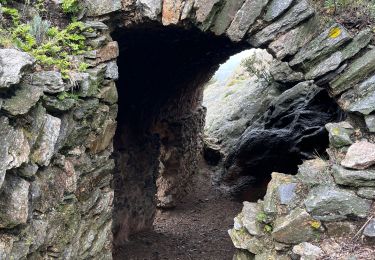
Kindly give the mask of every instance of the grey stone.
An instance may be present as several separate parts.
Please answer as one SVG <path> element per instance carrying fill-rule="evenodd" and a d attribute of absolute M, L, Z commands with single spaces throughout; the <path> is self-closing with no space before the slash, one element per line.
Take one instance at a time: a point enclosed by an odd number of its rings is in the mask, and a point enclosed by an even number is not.
<path fill-rule="evenodd" d="M 72 89 L 77 88 L 79 89 L 76 93 L 76 94 L 81 97 L 90 97 L 96 94 L 98 90 L 98 85 L 102 83 L 100 82 L 99 83 L 94 80 L 98 79 L 90 76 L 91 69 L 86 72 L 78 72 L 80 73 L 75 72 L 71 73 L 71 77 L 76 85 L 72 87 Z M 74 94 L 73 90 L 72 91 Z"/>
<path fill-rule="evenodd" d="M 362 187 L 358 189 L 357 194 L 359 196 L 363 198 L 370 199 L 375 199 L 375 188 L 367 187 Z"/>
<path fill-rule="evenodd" d="M 9 125 L 9 119 L 6 117 L 0 117 L 0 172 L 0 189 L 5 177 L 6 170 L 18 167 L 29 160 L 30 147 L 24 134 L 22 130 L 16 129 Z"/>
<path fill-rule="evenodd" d="M 29 211 L 28 208 L 28 201 L 29 189 L 30 185 L 28 182 L 17 176 L 12 174 L 7 174 L 3 185 L 0 190 L 0 228 L 12 228 L 17 225 L 26 223 Z"/>
<path fill-rule="evenodd" d="M 337 95 L 350 88 L 361 81 L 365 79 L 375 71 L 375 49 L 372 49 L 363 54 L 362 56 L 355 60 L 348 66 L 346 70 L 330 83 L 330 87 L 332 95 Z"/>
<path fill-rule="evenodd" d="M 212 22 L 210 18 L 211 18 L 213 14 L 217 11 L 217 7 L 216 7 L 220 2 L 220 0 L 195 0 L 194 3 L 195 14 L 196 22 L 203 25 L 203 29 L 207 29 L 205 28 L 211 24 L 206 24 Z"/>
<path fill-rule="evenodd" d="M 375 132 L 375 115 L 368 115 L 364 117 L 366 118 L 365 119 L 366 125 L 370 132 L 373 132 L 371 133 Z"/>
<path fill-rule="evenodd" d="M 310 224 L 312 221 L 316 221 L 303 209 L 297 208 L 290 212 L 288 215 L 279 217 L 274 221 L 274 228 L 272 232 L 272 238 L 279 242 L 289 244 L 294 244 L 303 242 L 308 241 L 312 239 L 316 236 L 317 232 Z"/>
<path fill-rule="evenodd" d="M 311 68 L 309 70 L 306 74 L 306 79 L 314 79 L 318 77 L 322 76 L 336 69 L 346 60 L 353 57 L 356 54 L 362 49 L 368 45 L 373 36 L 373 32 L 369 29 L 365 29 L 367 30 L 362 31 L 346 46 L 340 51 L 335 52 L 327 58 L 315 65 Z"/>
<path fill-rule="evenodd" d="M 240 229 L 242 230 L 237 230 L 233 229 L 229 230 L 228 233 L 232 241 L 234 246 L 239 249 L 249 250 L 248 251 L 254 254 L 258 254 L 262 253 L 265 249 L 265 246 L 260 238 L 254 237 L 249 234 L 245 228 Z"/>
<path fill-rule="evenodd" d="M 184 20 L 190 17 L 191 12 L 193 8 L 195 0 L 186 0 L 185 3 L 185 4 L 181 12 L 181 15 L 180 20 Z"/>
<path fill-rule="evenodd" d="M 216 18 L 215 22 L 212 29 L 211 30 L 217 35 L 222 35 L 227 29 L 230 25 L 233 19 L 238 11 L 242 6 L 245 1 L 246 0 L 240 0 L 236 1 L 225 1 L 223 8 L 220 11 L 217 15 Z"/>
<path fill-rule="evenodd" d="M 338 237 L 347 236 L 351 234 L 355 234 L 358 230 L 358 228 L 355 223 L 356 222 L 350 221 L 341 221 L 339 222 L 325 222 L 324 225 L 329 236 Z"/>
<path fill-rule="evenodd" d="M 301 260 L 316 260 L 323 256 L 324 254 L 323 250 L 319 247 L 307 242 L 303 242 L 293 247 L 292 251 L 293 253 L 298 255 L 301 256 Z"/>
<path fill-rule="evenodd" d="M 346 169 L 337 165 L 332 166 L 333 171 L 333 175 L 337 184 L 348 186 L 359 187 L 375 187 L 375 171 L 373 170 L 352 170 Z"/>
<path fill-rule="evenodd" d="M 22 177 L 24 177 L 29 178 L 34 176 L 38 170 L 40 168 L 37 165 L 31 162 L 26 164 L 25 164 L 20 167 L 17 169 L 17 173 Z"/>
<path fill-rule="evenodd" d="M 86 27 L 91 28 L 97 30 L 108 30 L 109 28 L 105 23 L 98 21 L 85 21 L 85 23 L 84 23 Z"/>
<path fill-rule="evenodd" d="M 100 16 L 115 12 L 121 10 L 122 6 L 121 0 L 90 0 L 85 2 L 88 10 L 87 11 L 87 16 Z"/>
<path fill-rule="evenodd" d="M 32 74 L 31 79 L 31 84 L 37 86 L 39 86 L 43 88 L 44 92 L 49 93 L 57 93 L 61 92 L 65 90 L 65 86 L 62 77 L 61 73 L 56 71 L 40 71 L 42 72 L 37 72 Z"/>
<path fill-rule="evenodd" d="M 4 100 L 2 108 L 4 110 L 8 113 L 14 116 L 26 114 L 39 100 L 43 93 L 43 88 L 38 86 L 31 85 L 27 83 L 20 83 L 17 87 L 15 92 L 13 96 L 9 98 Z"/>
<path fill-rule="evenodd" d="M 119 76 L 118 66 L 117 65 L 116 61 L 112 61 L 107 64 L 107 68 L 105 74 L 105 78 L 109 79 L 118 80 Z"/>
<path fill-rule="evenodd" d="M 289 66 L 287 62 L 277 62 L 271 67 L 270 72 L 273 78 L 276 82 L 285 83 L 297 82 L 304 81 L 304 74 L 300 72 L 293 71 Z"/>
<path fill-rule="evenodd" d="M 289 31 L 279 37 L 275 40 L 268 46 L 268 50 L 275 56 L 280 60 L 288 56 L 294 55 L 299 49 L 310 41 L 315 35 L 317 30 L 319 30 L 319 23 L 317 17 L 312 17 L 307 21 L 296 27 L 296 28 Z"/>
<path fill-rule="evenodd" d="M 246 250 L 236 250 L 235 255 L 234 255 L 232 260 L 254 260 L 254 255 L 249 252 Z"/>
<path fill-rule="evenodd" d="M 0 237 L 0 259 L 10 259 L 10 256 L 13 245 L 15 238 L 13 236 L 5 234 L 1 234 Z"/>
<path fill-rule="evenodd" d="M 322 184 L 333 184 L 334 182 L 333 178 L 330 173 L 328 166 L 329 168 L 328 162 L 319 158 L 311 160 L 305 161 L 302 165 L 298 166 L 298 173 L 296 176 L 301 182 L 308 185 L 309 186 L 314 186 Z"/>
<path fill-rule="evenodd" d="M 111 82 L 109 85 L 102 88 L 100 90 L 97 96 L 100 99 L 105 102 L 109 104 L 113 104 L 117 103 L 118 99 L 118 94 L 116 86 L 114 82 Z"/>
<path fill-rule="evenodd" d="M 269 0 L 246 0 L 241 8 L 236 14 L 231 24 L 227 30 L 227 34 L 232 41 L 241 41 L 247 32 L 261 14 L 263 10 L 266 6 Z"/>
<path fill-rule="evenodd" d="M 66 98 L 64 97 L 58 98 L 51 96 L 44 96 L 43 99 L 43 104 L 45 108 L 49 111 L 54 112 L 64 112 L 69 110 L 73 108 L 76 102 L 76 100 L 71 98 Z"/>
<path fill-rule="evenodd" d="M 54 151 L 57 140 L 59 136 L 61 123 L 60 119 L 47 114 L 44 123 L 43 127 L 39 134 L 38 141 L 36 145 L 36 149 L 33 150 L 31 157 L 34 162 L 41 166 L 48 166 L 53 155 L 54 155 Z"/>
<path fill-rule="evenodd" d="M 162 10 L 162 0 L 137 0 L 136 4 L 138 8 L 140 8 L 142 14 L 152 20 L 157 20 Z"/>
<path fill-rule="evenodd" d="M 290 66 L 302 65 L 305 67 L 307 67 L 309 63 L 320 57 L 330 54 L 334 51 L 339 47 L 351 39 L 349 32 L 343 26 L 339 24 L 333 24 L 322 33 L 299 50 L 299 51 L 289 63 Z"/>
<path fill-rule="evenodd" d="M 272 173 L 272 179 L 270 183 L 268 185 L 266 194 L 264 198 L 264 204 L 263 208 L 265 213 L 268 217 L 272 219 L 274 217 L 275 217 L 278 212 L 277 210 L 279 201 L 278 199 L 279 195 L 279 191 L 278 189 L 281 185 L 293 183 L 294 180 L 292 176 L 280 173 L 276 172 Z"/>
<path fill-rule="evenodd" d="M 255 47 L 259 47 L 271 41 L 279 34 L 287 31 L 313 15 L 314 14 L 314 10 L 306 0 L 303 0 L 298 3 L 288 10 L 286 14 L 278 20 L 271 24 L 254 35 L 250 36 L 249 43 Z"/>
<path fill-rule="evenodd" d="M 247 230 L 250 234 L 256 236 L 261 234 L 261 229 L 259 221 L 257 220 L 257 216 L 261 211 L 260 206 L 256 203 L 252 203 L 244 201 L 243 204 L 242 215 L 243 215 L 242 219 L 242 223 L 243 225 Z"/>
<path fill-rule="evenodd" d="M 354 134 L 354 128 L 347 122 L 342 122 L 338 123 L 330 123 L 326 125 L 326 129 L 328 130 L 330 143 L 333 147 L 339 148 L 345 146 L 350 145 L 354 142 L 351 139 L 351 135 Z"/>
<path fill-rule="evenodd" d="M 296 195 L 295 191 L 296 191 L 297 184 L 295 183 L 292 183 L 288 184 L 283 184 L 278 187 L 278 192 L 280 203 L 280 204 L 287 205 L 288 205 L 295 199 Z"/>
<path fill-rule="evenodd" d="M 369 142 L 365 140 L 364 140 L 357 142 L 350 146 L 346 154 L 345 158 L 341 161 L 341 165 L 348 168 L 357 169 L 365 169 L 375 164 L 375 144 Z"/>
<path fill-rule="evenodd" d="M 366 226 L 363 232 L 363 236 L 364 235 L 368 237 L 375 238 L 375 221 L 374 219 L 370 221 Z"/>
<path fill-rule="evenodd" d="M 267 11 L 264 17 L 264 20 L 268 22 L 270 22 L 274 20 L 284 13 L 292 4 L 293 2 L 293 0 L 286 0 L 282 1 L 278 0 L 273 0 L 269 5 L 267 8 Z"/>
<path fill-rule="evenodd" d="M 0 88 L 8 88 L 12 85 L 19 83 L 25 71 L 32 66 L 35 62 L 34 58 L 28 54 L 14 49 L 0 49 Z"/>
<path fill-rule="evenodd" d="M 305 201 L 305 205 L 308 212 L 312 214 L 314 218 L 325 221 L 332 221 L 343 220 L 349 217 L 353 217 L 353 216 L 362 218 L 366 217 L 368 213 L 371 206 L 371 201 L 361 198 L 354 194 L 353 192 L 346 190 L 333 186 L 319 186 L 312 189 L 309 193 Z"/>
<path fill-rule="evenodd" d="M 374 111 L 375 111 L 375 74 L 364 81 L 354 88 L 349 90 L 341 96 L 339 100 L 339 104 L 345 111 L 354 112 L 358 112 L 363 114 L 368 115 Z"/>
<path fill-rule="evenodd" d="M 108 41 L 108 38 L 105 36 L 99 36 L 101 37 L 96 37 L 93 39 L 88 40 L 87 42 L 91 47 L 95 49 L 99 49 L 99 48 L 104 46 Z"/>

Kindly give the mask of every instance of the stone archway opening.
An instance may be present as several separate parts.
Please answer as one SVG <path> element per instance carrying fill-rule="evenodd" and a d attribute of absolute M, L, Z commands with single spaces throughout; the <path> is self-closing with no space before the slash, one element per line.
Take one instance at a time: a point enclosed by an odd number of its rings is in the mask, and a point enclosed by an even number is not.
<path fill-rule="evenodd" d="M 205 114 L 205 109 L 202 105 L 203 86 L 213 74 L 220 63 L 224 62 L 228 57 L 244 48 L 244 44 L 236 44 L 226 38 L 203 32 L 195 28 L 185 29 L 174 26 L 165 27 L 157 23 L 148 23 L 124 29 L 120 28 L 113 32 L 112 37 L 119 43 L 120 53 L 118 61 L 120 78 L 117 84 L 119 99 L 118 128 L 114 141 L 115 155 L 117 163 L 115 177 L 114 244 L 125 242 L 132 234 L 152 228 L 156 207 L 172 208 L 182 196 L 188 192 L 190 176 L 196 172 L 202 145 L 202 136 Z"/>

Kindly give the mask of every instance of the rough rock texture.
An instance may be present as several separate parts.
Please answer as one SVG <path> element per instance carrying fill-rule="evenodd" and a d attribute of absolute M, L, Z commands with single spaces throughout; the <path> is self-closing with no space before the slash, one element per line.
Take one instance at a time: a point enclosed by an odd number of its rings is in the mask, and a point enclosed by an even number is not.
<path fill-rule="evenodd" d="M 164 32 L 171 34 L 162 24 L 173 24 L 190 33 L 194 31 L 214 31 L 218 35 L 233 35 L 232 39 L 249 46 L 265 46 L 278 58 L 289 61 L 293 70 L 318 78 L 316 85 L 326 85 L 345 111 L 353 113 L 364 122 L 365 116 L 373 115 L 375 98 L 374 78 L 375 50 L 367 47 L 368 35 L 364 33 L 352 39 L 340 24 L 326 30 L 314 25 L 314 10 L 307 0 L 285 1 L 277 6 L 275 1 L 237 1 L 199 0 L 195 1 L 127 0 L 88 0 L 80 18 L 94 29 L 86 43 L 94 49 L 82 56 L 91 68 L 78 76 L 76 98 L 57 99 L 59 92 L 71 90 L 71 84 L 61 79 L 59 73 L 54 71 L 38 71 L 33 68 L 34 59 L 25 53 L 11 49 L 0 49 L 0 193 L 0 259 L 111 259 L 112 234 L 111 230 L 114 193 L 111 184 L 115 164 L 111 157 L 113 149 L 111 141 L 116 125 L 118 95 L 113 81 L 119 76 L 114 62 L 119 52 L 109 33 L 115 30 L 140 29 L 144 24 L 160 36 Z M 120 179 L 120 189 L 133 191 L 116 197 L 119 215 L 115 217 L 116 225 L 123 226 L 123 236 L 151 226 L 154 211 L 157 173 L 175 177 L 158 182 L 163 187 L 160 201 L 167 201 L 182 189 L 195 169 L 199 146 L 198 137 L 204 112 L 200 106 L 201 100 L 189 100 L 196 92 L 189 90 L 174 99 L 164 101 L 171 117 L 159 117 L 160 124 L 165 118 L 166 126 L 155 124 L 157 131 L 129 141 L 128 149 L 122 153 L 129 174 Z M 264 229 L 261 236 L 253 236 L 243 227 L 231 231 L 236 246 L 257 254 L 257 259 L 275 258 L 286 259 L 286 255 L 274 251 L 281 246 L 272 240 L 272 222 L 281 223 L 289 213 L 310 220 L 311 216 L 304 208 L 306 197 L 299 187 L 326 191 L 320 195 L 310 190 L 309 209 L 321 219 L 365 217 L 373 190 L 360 186 L 356 191 L 330 183 L 335 187 L 330 190 L 315 182 L 305 180 L 303 176 L 320 175 L 319 180 L 331 182 L 330 169 L 315 164 L 319 172 L 309 172 L 301 167 L 301 174 L 291 183 L 276 183 L 274 198 L 267 201 L 276 205 L 277 212 L 261 221 Z M 337 109 L 325 108 L 325 113 L 318 109 L 322 101 L 321 91 L 313 84 L 302 83 L 284 93 L 263 118 L 259 128 L 246 131 L 239 145 L 238 152 L 233 152 L 227 164 L 237 174 L 247 166 L 242 158 L 249 158 L 248 152 L 257 144 L 263 149 L 275 135 L 288 138 L 292 144 L 273 143 L 269 147 L 283 148 L 307 157 L 313 153 L 302 145 L 305 141 L 314 143 L 319 134 L 325 131 L 323 127 L 326 121 L 315 124 L 315 118 L 338 119 Z M 341 165 L 360 169 L 370 167 L 374 161 L 371 157 L 373 139 L 370 135 L 363 149 L 369 149 L 368 158 L 350 149 Z M 196 86 L 207 80 L 212 70 L 204 70 L 200 75 L 195 69 L 199 67 L 187 57 L 182 63 L 192 65 L 177 76 L 198 73 L 197 77 L 189 76 Z M 333 165 L 340 165 L 347 147 L 344 143 L 341 151 L 332 145 L 329 155 Z M 312 220 L 302 226 L 304 231 L 322 232 L 319 221 Z M 281 232 L 291 231 L 280 227 L 293 227 L 293 223 L 275 226 L 274 234 L 281 240 L 288 240 Z M 176 115 L 180 98 L 185 105 L 193 104 L 193 111 Z M 176 139 L 171 141 L 171 133 L 164 144 L 160 145 L 160 137 L 166 131 L 176 131 Z M 215 51 L 206 51 L 202 57 L 219 64 L 214 58 Z M 348 136 L 357 146 L 361 135 L 344 135 L 348 144 Z M 287 108 L 291 106 L 305 112 L 308 105 L 308 113 L 289 113 Z M 182 50 L 182 54 L 189 49 L 201 46 L 196 44 Z M 192 83 L 175 86 L 183 90 Z M 193 162 L 186 168 L 187 163 L 181 164 L 181 159 Z M 251 139 L 252 133 L 258 133 L 259 139 Z M 223 50 L 229 45 L 223 44 L 217 48 Z M 294 244 L 301 242 L 299 238 L 289 243 Z M 362 128 L 354 122 L 353 129 Z M 300 87 L 306 96 L 299 95 Z M 272 163 L 279 163 L 277 156 Z M 163 166 L 158 157 L 162 156 Z M 346 197 L 352 201 L 342 201 Z"/>
<path fill-rule="evenodd" d="M 375 144 L 371 143 L 367 141 L 363 140 L 364 141 L 357 142 L 350 146 L 346 155 L 344 159 L 341 163 L 341 165 L 348 168 L 357 169 L 365 169 L 375 164 Z"/>
<path fill-rule="evenodd" d="M 222 175 L 223 182 L 231 183 L 235 190 L 236 184 L 240 190 L 244 181 L 251 182 L 264 178 L 273 171 L 281 171 L 288 170 L 301 162 L 301 159 L 309 159 L 316 150 L 320 141 L 323 147 L 329 142 L 324 137 L 326 134 L 324 127 L 326 123 L 334 121 L 338 119 L 340 114 L 335 105 L 327 102 L 327 106 L 322 106 L 321 100 L 327 99 L 327 95 L 324 90 L 309 82 L 303 82 L 284 92 L 271 103 L 269 108 L 261 118 L 247 128 L 229 154 L 225 162 L 225 169 Z M 313 142 L 315 146 L 310 146 Z"/>

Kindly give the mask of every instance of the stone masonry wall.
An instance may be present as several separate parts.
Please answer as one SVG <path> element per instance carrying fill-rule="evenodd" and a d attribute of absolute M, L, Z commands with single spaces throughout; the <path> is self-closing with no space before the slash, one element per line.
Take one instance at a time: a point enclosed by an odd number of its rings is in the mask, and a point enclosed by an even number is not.
<path fill-rule="evenodd" d="M 323 210 L 314 206 L 323 198 L 313 194 L 324 194 L 325 186 L 317 185 L 317 191 L 313 190 L 306 210 L 299 208 L 288 213 L 297 218 L 312 219 L 318 215 L 321 221 L 343 219 L 349 216 L 368 217 L 373 191 L 358 184 L 361 190 L 352 191 L 355 182 L 348 175 L 367 181 L 371 178 L 374 149 L 373 138 L 370 132 L 374 130 L 374 93 L 375 51 L 369 43 L 374 35 L 367 29 L 354 36 L 339 24 L 327 25 L 316 23 L 315 11 L 306 0 L 289 1 L 267 0 L 226 1 L 222 0 L 124 0 L 84 1 L 85 9 L 83 21 L 94 30 L 87 35 L 89 44 L 94 49 L 84 56 L 90 65 L 88 71 L 75 76 L 79 99 L 57 97 L 60 93 L 73 87 L 70 82 L 63 81 L 60 73 L 55 71 L 34 71 L 34 58 L 17 50 L 0 49 L 0 88 L 5 94 L 0 99 L 0 259 L 111 259 L 113 190 L 110 185 L 115 162 L 110 157 L 112 150 L 112 138 L 116 130 L 117 94 L 114 82 L 118 75 L 115 61 L 118 55 L 118 43 L 111 41 L 110 32 L 115 26 L 124 27 L 152 20 L 163 25 L 193 26 L 205 31 L 227 36 L 233 41 L 242 41 L 250 46 L 266 48 L 281 62 L 274 76 L 275 81 L 299 83 L 308 80 L 319 86 L 326 87 L 348 114 L 356 119 L 352 128 L 361 128 L 363 134 L 349 142 L 358 141 L 349 148 L 344 161 L 337 160 L 336 182 L 340 183 L 340 189 L 329 196 L 347 197 L 350 203 L 359 202 L 338 214 L 336 207 Z M 279 241 L 283 238 L 284 223 L 277 231 Z M 366 151 L 365 156 L 360 155 L 358 151 Z M 303 226 L 310 234 L 310 227 Z M 332 130 L 336 135 L 341 131 Z"/>

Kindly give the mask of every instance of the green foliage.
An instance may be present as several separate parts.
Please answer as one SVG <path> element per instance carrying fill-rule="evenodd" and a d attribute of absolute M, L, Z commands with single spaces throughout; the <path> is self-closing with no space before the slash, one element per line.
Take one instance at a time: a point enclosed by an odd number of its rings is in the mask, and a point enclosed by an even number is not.
<path fill-rule="evenodd" d="M 257 59 L 256 55 L 252 55 L 243 61 L 242 64 L 246 69 L 248 72 L 254 75 L 259 79 L 262 79 L 269 83 L 272 83 L 273 79 L 271 74 L 267 71 L 266 66 L 262 61 L 259 61 L 259 59 Z"/>
<path fill-rule="evenodd" d="M 265 213 L 263 212 L 261 212 L 257 214 L 256 218 L 258 222 L 263 223 L 266 221 L 267 217 Z"/>
<path fill-rule="evenodd" d="M 63 10 L 64 13 L 69 14 L 77 14 L 80 10 L 80 5 L 78 0 L 63 0 L 61 4 L 61 6 Z"/>
<path fill-rule="evenodd" d="M 43 20 L 42 19 L 39 15 L 36 15 L 30 23 L 30 34 L 36 39 L 36 43 L 39 44 L 40 44 L 44 41 L 46 36 L 47 36 L 47 33 L 51 26 L 51 24 L 49 21 Z"/>
<path fill-rule="evenodd" d="M 17 26 L 20 22 L 20 20 L 21 18 L 18 10 L 14 8 L 2 6 L 1 9 L 2 14 L 6 17 L 10 18 L 14 26 Z"/>
<path fill-rule="evenodd" d="M 271 225 L 267 224 L 264 226 L 264 231 L 268 233 L 271 233 L 273 229 L 273 227 Z"/>

